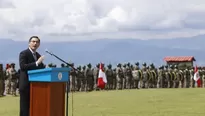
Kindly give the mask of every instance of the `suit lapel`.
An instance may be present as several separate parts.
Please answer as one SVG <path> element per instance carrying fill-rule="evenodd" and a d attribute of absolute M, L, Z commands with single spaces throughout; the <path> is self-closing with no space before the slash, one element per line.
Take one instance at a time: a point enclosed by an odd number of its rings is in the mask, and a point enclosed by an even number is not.
<path fill-rule="evenodd" d="M 37 59 L 39 59 L 41 55 L 37 52 L 36 53 Z"/>
<path fill-rule="evenodd" d="M 33 55 L 29 48 L 27 50 L 30 57 L 32 58 L 32 62 L 35 62 L 34 56 Z M 38 58 L 37 57 L 37 59 L 38 59 Z"/>

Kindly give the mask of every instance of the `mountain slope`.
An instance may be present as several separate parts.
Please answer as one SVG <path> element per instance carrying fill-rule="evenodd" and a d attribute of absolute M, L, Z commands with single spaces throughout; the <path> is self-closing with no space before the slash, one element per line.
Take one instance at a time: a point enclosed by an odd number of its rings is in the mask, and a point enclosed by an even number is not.
<path fill-rule="evenodd" d="M 165 63 L 162 59 L 166 56 L 195 56 L 197 63 L 202 64 L 200 65 L 205 65 L 203 51 L 205 48 L 203 44 L 205 43 L 205 38 L 204 40 L 202 35 L 190 38 L 180 38 L 165 40 L 167 39 L 149 40 L 145 40 L 123 39 L 103 39 L 91 41 L 71 42 L 56 42 L 58 43 L 46 42 L 42 43 L 38 51 L 42 54 L 46 54 L 46 64 L 51 62 L 55 63 L 59 65 L 61 62 L 47 54 L 45 52 L 46 49 L 52 52 L 60 57 L 66 61 L 70 61 L 76 64 L 84 64 L 91 63 L 94 65 L 99 62 L 102 61 L 102 62 L 116 64 L 120 62 L 124 63 L 125 62 L 145 62 L 150 63 L 152 62 L 158 65 Z M 28 44 L 27 42 L 22 42 L 2 39 L 0 43 L 0 63 L 7 63 L 14 62 L 18 64 L 18 55 L 20 51 L 27 48 Z"/>

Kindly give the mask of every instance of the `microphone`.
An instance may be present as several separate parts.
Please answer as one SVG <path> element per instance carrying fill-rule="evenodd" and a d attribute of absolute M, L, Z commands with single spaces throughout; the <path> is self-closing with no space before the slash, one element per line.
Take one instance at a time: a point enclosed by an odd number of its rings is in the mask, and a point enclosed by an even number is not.
<path fill-rule="evenodd" d="M 53 53 L 47 50 L 44 51 L 52 56 L 55 56 L 56 57 Z M 59 58 L 58 57 L 58 59 L 59 59 Z"/>
<path fill-rule="evenodd" d="M 69 66 L 73 69 L 75 70 L 73 71 L 76 71 L 80 73 L 81 73 L 81 71 L 77 69 L 71 64 L 58 57 L 58 56 L 52 53 L 47 50 L 45 50 L 45 52 L 51 55 L 52 56 L 53 56 L 59 60 L 64 63 L 68 66 Z"/>
<path fill-rule="evenodd" d="M 53 55 L 53 53 L 49 52 L 46 48 L 45 52 L 51 55 Z"/>

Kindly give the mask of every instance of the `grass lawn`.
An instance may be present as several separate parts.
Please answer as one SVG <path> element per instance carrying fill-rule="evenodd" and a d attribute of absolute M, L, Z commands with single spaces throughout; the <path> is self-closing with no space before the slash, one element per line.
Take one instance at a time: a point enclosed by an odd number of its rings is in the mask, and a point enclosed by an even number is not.
<path fill-rule="evenodd" d="M 149 89 L 133 90 L 111 91 L 105 91 L 85 93 L 84 92 L 80 93 L 74 93 L 74 105 L 73 103 L 74 109 L 73 116 L 205 116 L 205 89 L 201 88 L 191 89 Z M 19 97 L 8 96 L 0 98 L 0 116 L 19 116 Z M 69 115 L 71 116 L 71 104 L 72 102 L 71 97 L 72 97 L 70 93 Z"/>

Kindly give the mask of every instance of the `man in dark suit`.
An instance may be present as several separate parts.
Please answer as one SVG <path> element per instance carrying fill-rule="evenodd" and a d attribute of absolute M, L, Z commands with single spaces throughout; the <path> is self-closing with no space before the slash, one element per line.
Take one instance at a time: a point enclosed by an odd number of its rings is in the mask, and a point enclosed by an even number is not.
<path fill-rule="evenodd" d="M 29 40 L 29 48 L 20 52 L 19 57 L 20 74 L 19 83 L 20 101 L 20 116 L 29 116 L 30 98 L 30 84 L 28 80 L 28 75 L 27 71 L 32 70 L 45 68 L 44 63 L 43 65 L 44 56 L 42 56 L 37 52 L 36 51 L 40 45 L 40 39 L 36 36 L 32 36 Z"/>

